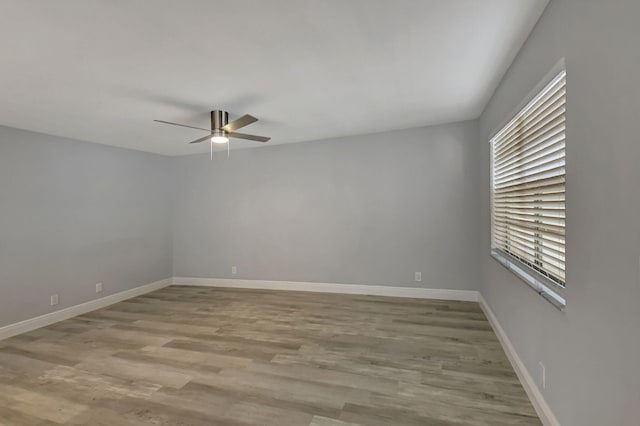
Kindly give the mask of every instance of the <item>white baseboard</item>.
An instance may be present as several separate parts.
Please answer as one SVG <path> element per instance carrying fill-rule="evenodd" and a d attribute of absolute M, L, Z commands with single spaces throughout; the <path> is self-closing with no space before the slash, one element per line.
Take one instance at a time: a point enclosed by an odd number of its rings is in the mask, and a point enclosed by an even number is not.
<path fill-rule="evenodd" d="M 354 294 L 416 298 L 478 302 L 478 292 L 473 290 L 459 290 L 401 287 L 348 284 L 304 282 L 254 280 L 208 278 L 173 277 L 173 285 L 183 285 L 213 287 L 221 287 L 276 290 L 305 291 L 312 292 Z"/>
<path fill-rule="evenodd" d="M 158 281 L 87 302 L 40 316 L 2 327 L 0 327 L 0 340 L 24 333 L 95 310 L 100 309 L 119 302 L 169 286 L 172 282 L 171 277 L 163 280 Z"/>
<path fill-rule="evenodd" d="M 488 319 L 518 377 L 544 426 L 560 426 L 560 424 L 546 402 L 535 381 L 518 355 L 504 330 L 498 321 L 495 315 L 481 294 L 479 294 L 479 302 L 481 307 Z"/>

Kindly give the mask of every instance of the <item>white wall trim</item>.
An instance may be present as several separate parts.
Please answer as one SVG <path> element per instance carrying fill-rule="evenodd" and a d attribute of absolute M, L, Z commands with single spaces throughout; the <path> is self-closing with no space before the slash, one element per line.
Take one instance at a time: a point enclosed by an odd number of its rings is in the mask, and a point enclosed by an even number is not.
<path fill-rule="evenodd" d="M 497 318 L 481 294 L 479 294 L 479 303 L 499 340 L 509 360 L 542 422 L 546 426 L 561 426 L 545 400 L 535 381 L 518 355 L 515 349 L 504 330 L 498 321 Z"/>
<path fill-rule="evenodd" d="M 194 286 L 260 289 L 279 290 L 302 291 L 315 292 L 372 295 L 398 297 L 434 299 L 478 302 L 478 292 L 474 290 L 460 290 L 402 287 L 367 285 L 328 283 L 283 281 L 248 280 L 238 279 L 209 278 L 173 277 L 173 285 L 187 285 Z"/>
<path fill-rule="evenodd" d="M 77 305 L 36 317 L 2 327 L 0 327 L 0 340 L 24 333 L 95 310 L 100 309 L 119 302 L 166 287 L 172 284 L 172 279 L 169 278 L 151 283 L 93 300 Z"/>

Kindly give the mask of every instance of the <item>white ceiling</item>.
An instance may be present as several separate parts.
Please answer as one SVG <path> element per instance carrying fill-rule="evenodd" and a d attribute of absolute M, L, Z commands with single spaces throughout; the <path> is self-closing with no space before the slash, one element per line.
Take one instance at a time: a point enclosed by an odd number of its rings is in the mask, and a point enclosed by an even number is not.
<path fill-rule="evenodd" d="M 273 137 L 270 145 L 412 127 L 477 118 L 523 42 L 549 0 L 173 0 L 0 0 L 0 124 L 8 126 L 162 154 L 177 155 L 208 151 L 208 144 L 186 145 L 188 141 L 205 135 L 201 131 L 156 124 L 153 118 L 209 128 L 209 110 L 228 109 L 232 119 L 248 112 L 261 120 L 241 131 Z M 263 145 L 240 140 L 233 145 L 245 147 Z"/>

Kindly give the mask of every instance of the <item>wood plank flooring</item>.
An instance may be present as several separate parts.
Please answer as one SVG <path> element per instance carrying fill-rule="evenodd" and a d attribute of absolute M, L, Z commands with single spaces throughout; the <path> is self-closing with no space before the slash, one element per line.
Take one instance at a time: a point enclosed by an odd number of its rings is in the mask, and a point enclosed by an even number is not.
<path fill-rule="evenodd" d="M 231 425 L 325 426 L 382 425 L 488 426 L 541 424 L 491 328 L 477 303 L 350 295 L 173 286 L 0 342 L 0 425 L 68 425 L 117 426 L 150 425 L 192 426 Z"/>

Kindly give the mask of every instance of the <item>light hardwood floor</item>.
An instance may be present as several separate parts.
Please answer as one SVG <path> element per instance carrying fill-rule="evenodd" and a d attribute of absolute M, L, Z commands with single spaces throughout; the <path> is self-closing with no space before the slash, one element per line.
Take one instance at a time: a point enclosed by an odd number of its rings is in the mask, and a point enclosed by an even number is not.
<path fill-rule="evenodd" d="M 487 320 L 476 303 L 367 296 L 173 286 L 0 342 L 0 425 L 90 425 L 94 426 L 173 425 L 283 425 L 339 426 L 368 425 L 541 425 Z"/>

